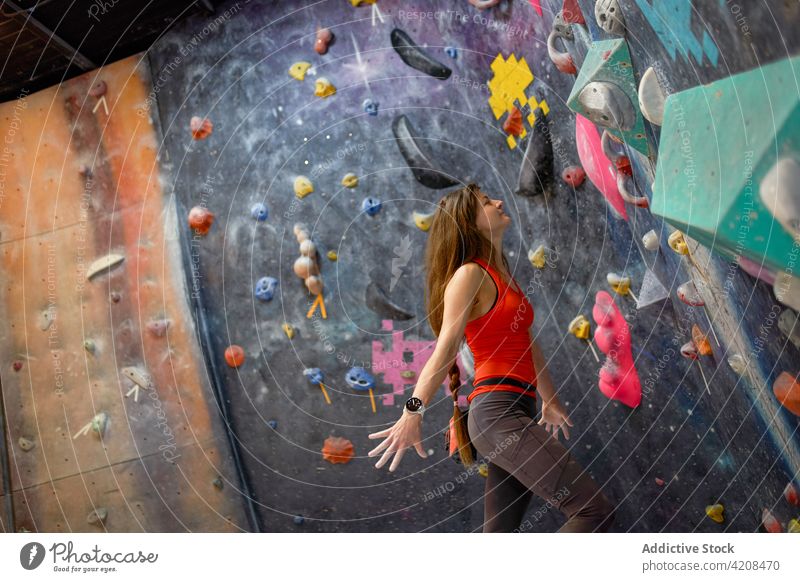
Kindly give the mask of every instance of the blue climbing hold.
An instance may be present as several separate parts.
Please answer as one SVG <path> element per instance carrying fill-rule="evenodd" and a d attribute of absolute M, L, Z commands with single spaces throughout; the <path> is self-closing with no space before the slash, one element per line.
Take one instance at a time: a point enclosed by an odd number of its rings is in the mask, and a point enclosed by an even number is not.
<path fill-rule="evenodd" d="M 278 282 L 277 278 L 271 277 L 263 277 L 257 281 L 255 288 L 255 295 L 259 300 L 266 301 L 272 301 Z"/>
<path fill-rule="evenodd" d="M 363 200 L 361 205 L 362 211 L 367 213 L 368 215 L 373 216 L 380 212 L 381 208 L 381 202 L 376 198 L 368 197 Z"/>
<path fill-rule="evenodd" d="M 324 379 L 324 375 L 320 368 L 307 368 L 302 372 L 308 379 L 312 384 L 317 385 L 323 382 Z"/>
<path fill-rule="evenodd" d="M 353 367 L 346 374 L 345 379 L 348 385 L 353 389 L 359 391 L 367 391 L 375 387 L 375 382 L 373 377 L 364 367 Z"/>
<path fill-rule="evenodd" d="M 267 206 L 263 203 L 255 203 L 251 208 L 251 214 L 253 218 L 259 221 L 264 221 L 268 219 L 269 214 Z"/>
<path fill-rule="evenodd" d="M 266 423 L 273 429 L 276 429 L 278 424 L 276 420 L 270 420 Z"/>
<path fill-rule="evenodd" d="M 368 98 L 364 100 L 363 104 L 363 108 L 366 113 L 372 116 L 377 116 L 378 112 L 379 102 L 373 100 Z"/>
<path fill-rule="evenodd" d="M 295 525 L 303 525 L 304 521 L 304 517 L 301 515 L 295 515 L 293 519 Z"/>
<path fill-rule="evenodd" d="M 454 59 L 458 57 L 458 51 L 456 47 L 449 46 L 445 48 L 445 50 L 446 54 L 450 57 Z"/>

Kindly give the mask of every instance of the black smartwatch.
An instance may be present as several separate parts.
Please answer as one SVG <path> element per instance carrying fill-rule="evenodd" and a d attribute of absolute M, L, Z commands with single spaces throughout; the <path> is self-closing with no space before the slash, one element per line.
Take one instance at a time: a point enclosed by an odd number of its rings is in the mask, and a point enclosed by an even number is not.
<path fill-rule="evenodd" d="M 412 414 L 417 414 L 423 417 L 426 408 L 423 402 L 420 398 L 415 397 L 411 397 L 406 401 L 405 406 L 406 411 Z"/>

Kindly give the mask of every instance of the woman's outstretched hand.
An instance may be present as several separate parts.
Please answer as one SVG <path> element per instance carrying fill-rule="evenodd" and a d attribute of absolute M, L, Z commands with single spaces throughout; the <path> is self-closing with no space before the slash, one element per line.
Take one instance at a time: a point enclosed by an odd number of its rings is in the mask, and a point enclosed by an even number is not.
<path fill-rule="evenodd" d="M 404 411 L 399 420 L 391 427 L 382 431 L 369 434 L 370 439 L 386 437 L 384 441 L 368 453 L 369 458 L 378 455 L 382 450 L 387 449 L 374 467 L 381 468 L 394 453 L 395 456 L 389 468 L 390 473 L 395 470 L 408 447 L 414 446 L 418 454 L 423 458 L 427 458 L 427 454 L 423 448 L 421 440 L 421 425 L 422 417 L 417 414 L 412 414 Z"/>
<path fill-rule="evenodd" d="M 547 432 L 552 433 L 553 437 L 558 439 L 558 432 L 560 428 L 566 439 L 569 440 L 569 432 L 568 427 L 573 426 L 565 410 L 560 402 L 556 397 L 548 402 L 543 402 L 542 407 L 542 417 L 537 424 L 544 425 Z"/>

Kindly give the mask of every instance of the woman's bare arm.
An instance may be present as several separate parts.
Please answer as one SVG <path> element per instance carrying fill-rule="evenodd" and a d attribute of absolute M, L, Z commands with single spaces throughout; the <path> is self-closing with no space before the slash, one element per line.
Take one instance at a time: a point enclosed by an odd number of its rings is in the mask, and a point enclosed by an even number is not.
<path fill-rule="evenodd" d="M 483 275 L 482 269 L 476 265 L 467 264 L 459 268 L 448 283 L 444 295 L 444 309 L 442 326 L 433 353 L 421 371 L 412 395 L 419 398 L 427 405 L 444 380 L 458 353 L 472 306 L 481 284 Z"/>

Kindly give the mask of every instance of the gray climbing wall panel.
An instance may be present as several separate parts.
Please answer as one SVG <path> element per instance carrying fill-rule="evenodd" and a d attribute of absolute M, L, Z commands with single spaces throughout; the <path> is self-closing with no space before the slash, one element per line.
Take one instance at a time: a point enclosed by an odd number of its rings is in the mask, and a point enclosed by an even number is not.
<path fill-rule="evenodd" d="M 366 452 L 376 445 L 366 435 L 394 421 L 414 381 L 398 372 L 422 369 L 433 339 L 424 317 L 422 257 L 427 235 L 413 224 L 412 212 L 428 213 L 442 192 L 417 182 L 400 151 L 391 126 L 399 115 L 407 116 L 420 148 L 450 180 L 476 183 L 506 202 L 515 223 L 504 244 L 514 272 L 537 312 L 534 326 L 554 380 L 576 426 L 569 446 L 618 506 L 616 531 L 754 531 L 766 506 L 781 514 L 781 491 L 797 469 L 797 419 L 770 402 L 757 382 L 797 361 L 798 353 L 775 328 L 760 331 L 758 325 L 774 304 L 768 288 L 738 271 L 729 280 L 736 292 L 704 311 L 676 300 L 675 288 L 692 276 L 690 264 L 666 245 L 669 231 L 645 209 L 627 205 L 627 221 L 615 214 L 589 181 L 576 190 L 559 180 L 545 184 L 546 198 L 514 195 L 526 141 L 550 127 L 555 175 L 578 162 L 574 115 L 565 104 L 575 78 L 555 71 L 544 42 L 560 2 L 551 1 L 542 18 L 526 3 L 504 2 L 482 13 L 465 3 L 427 2 L 419 6 L 381 1 L 376 9 L 332 1 L 321 4 L 230 2 L 219 7 L 216 20 L 191 17 L 165 35 L 149 54 L 154 80 L 153 104 L 163 132 L 162 164 L 175 193 L 186 268 L 199 325 L 208 330 L 206 352 L 231 409 L 230 424 L 236 435 L 265 531 L 473 531 L 481 527 L 483 478 L 466 474 L 443 455 L 440 436 L 452 409 L 444 386 L 425 422 L 426 447 L 437 451 L 426 461 L 409 452 L 395 474 L 375 470 Z M 566 332 L 576 314 L 590 315 L 597 290 L 608 290 L 607 272 L 630 275 L 636 292 L 648 268 L 672 291 L 671 298 L 639 311 L 629 295 L 615 298 L 631 329 L 633 353 L 644 394 L 642 406 L 633 411 L 602 396 L 597 387 L 598 364 L 587 345 Z M 524 122 L 528 137 L 511 143 L 489 103 L 502 92 L 487 81 L 523 78 L 524 97 L 547 102 L 548 115 L 539 106 L 536 125 Z M 291 268 L 299 254 L 292 228 L 297 221 L 306 223 L 319 252 L 327 317 L 307 316 L 312 298 Z M 718 52 L 715 66 L 702 65 L 696 83 L 724 76 L 719 63 L 730 63 L 730 72 L 753 65 L 739 40 L 723 37 L 732 27 L 723 17 L 725 31 L 711 30 Z M 639 22 L 640 43 L 653 49 L 682 89 L 695 63 L 671 44 Z M 434 77 L 407 65 L 392 47 L 392 29 L 400 28 L 452 73 Z M 714 321 L 713 356 L 692 364 L 678 354 L 694 323 L 710 333 L 708 314 Z M 371 367 L 376 377 L 377 414 L 372 413 L 368 394 L 350 390 L 343 377 L 351 366 Z M 733 340 L 740 353 L 762 332 L 753 372 L 740 379 L 724 361 Z M 351 439 L 356 456 L 348 464 L 329 464 L 322 457 L 323 440 L 332 435 Z M 217 217 L 206 236 L 193 236 L 185 224 L 190 208 L 205 205 Z M 726 264 L 692 247 L 704 276 L 717 282 L 728 273 Z M 651 162 L 631 154 L 634 184 L 645 190 L 653 178 Z M 550 511 L 539 519 L 535 500 L 528 511 L 535 531 L 553 530 L 561 518 Z M 254 298 L 255 282 L 266 275 L 280 281 L 272 301 Z M 212 135 L 195 142 L 188 129 L 193 115 L 213 120 Z M 324 56 L 314 51 L 316 27 L 328 26 L 336 38 Z M 552 249 L 547 267 L 539 272 L 526 258 L 541 243 Z M 322 369 L 331 403 L 302 374 L 310 366 Z M 231 343 L 244 347 L 245 363 L 229 368 L 222 354 Z M 722 526 L 705 517 L 705 506 L 724 502 L 727 520 Z M 646 18 L 647 0 L 624 4 L 633 24 Z M 568 44 L 578 67 L 587 51 L 589 33 Z M 659 251 L 644 251 L 640 239 L 651 228 L 660 234 Z M 300 174 L 312 180 L 314 192 L 296 198 L 293 183 Z M 315 82 L 324 76 L 337 90 L 325 99 L 314 97 Z M 525 59 L 536 80 L 525 83 L 523 67 L 502 68 L 512 57 Z M 360 211 L 367 195 L 382 200 L 382 210 L 373 217 Z M 647 58 L 637 43 L 630 45 L 636 78 Z M 287 73 L 298 60 L 314 65 L 301 81 Z M 258 201 L 267 204 L 270 218 L 260 223 L 249 212 Z M 592 34 L 600 38 L 588 0 L 581 3 Z M 354 190 L 340 184 L 350 171 L 360 178 Z M 775 50 L 766 32 L 757 38 L 769 56 Z M 377 116 L 364 111 L 366 98 L 379 103 Z M 286 322 L 297 328 L 291 341 L 280 327 Z M 757 26 L 771 30 L 760 12 Z M 706 56 L 715 51 L 701 39 Z M 458 47 L 455 59 L 445 47 Z"/>

